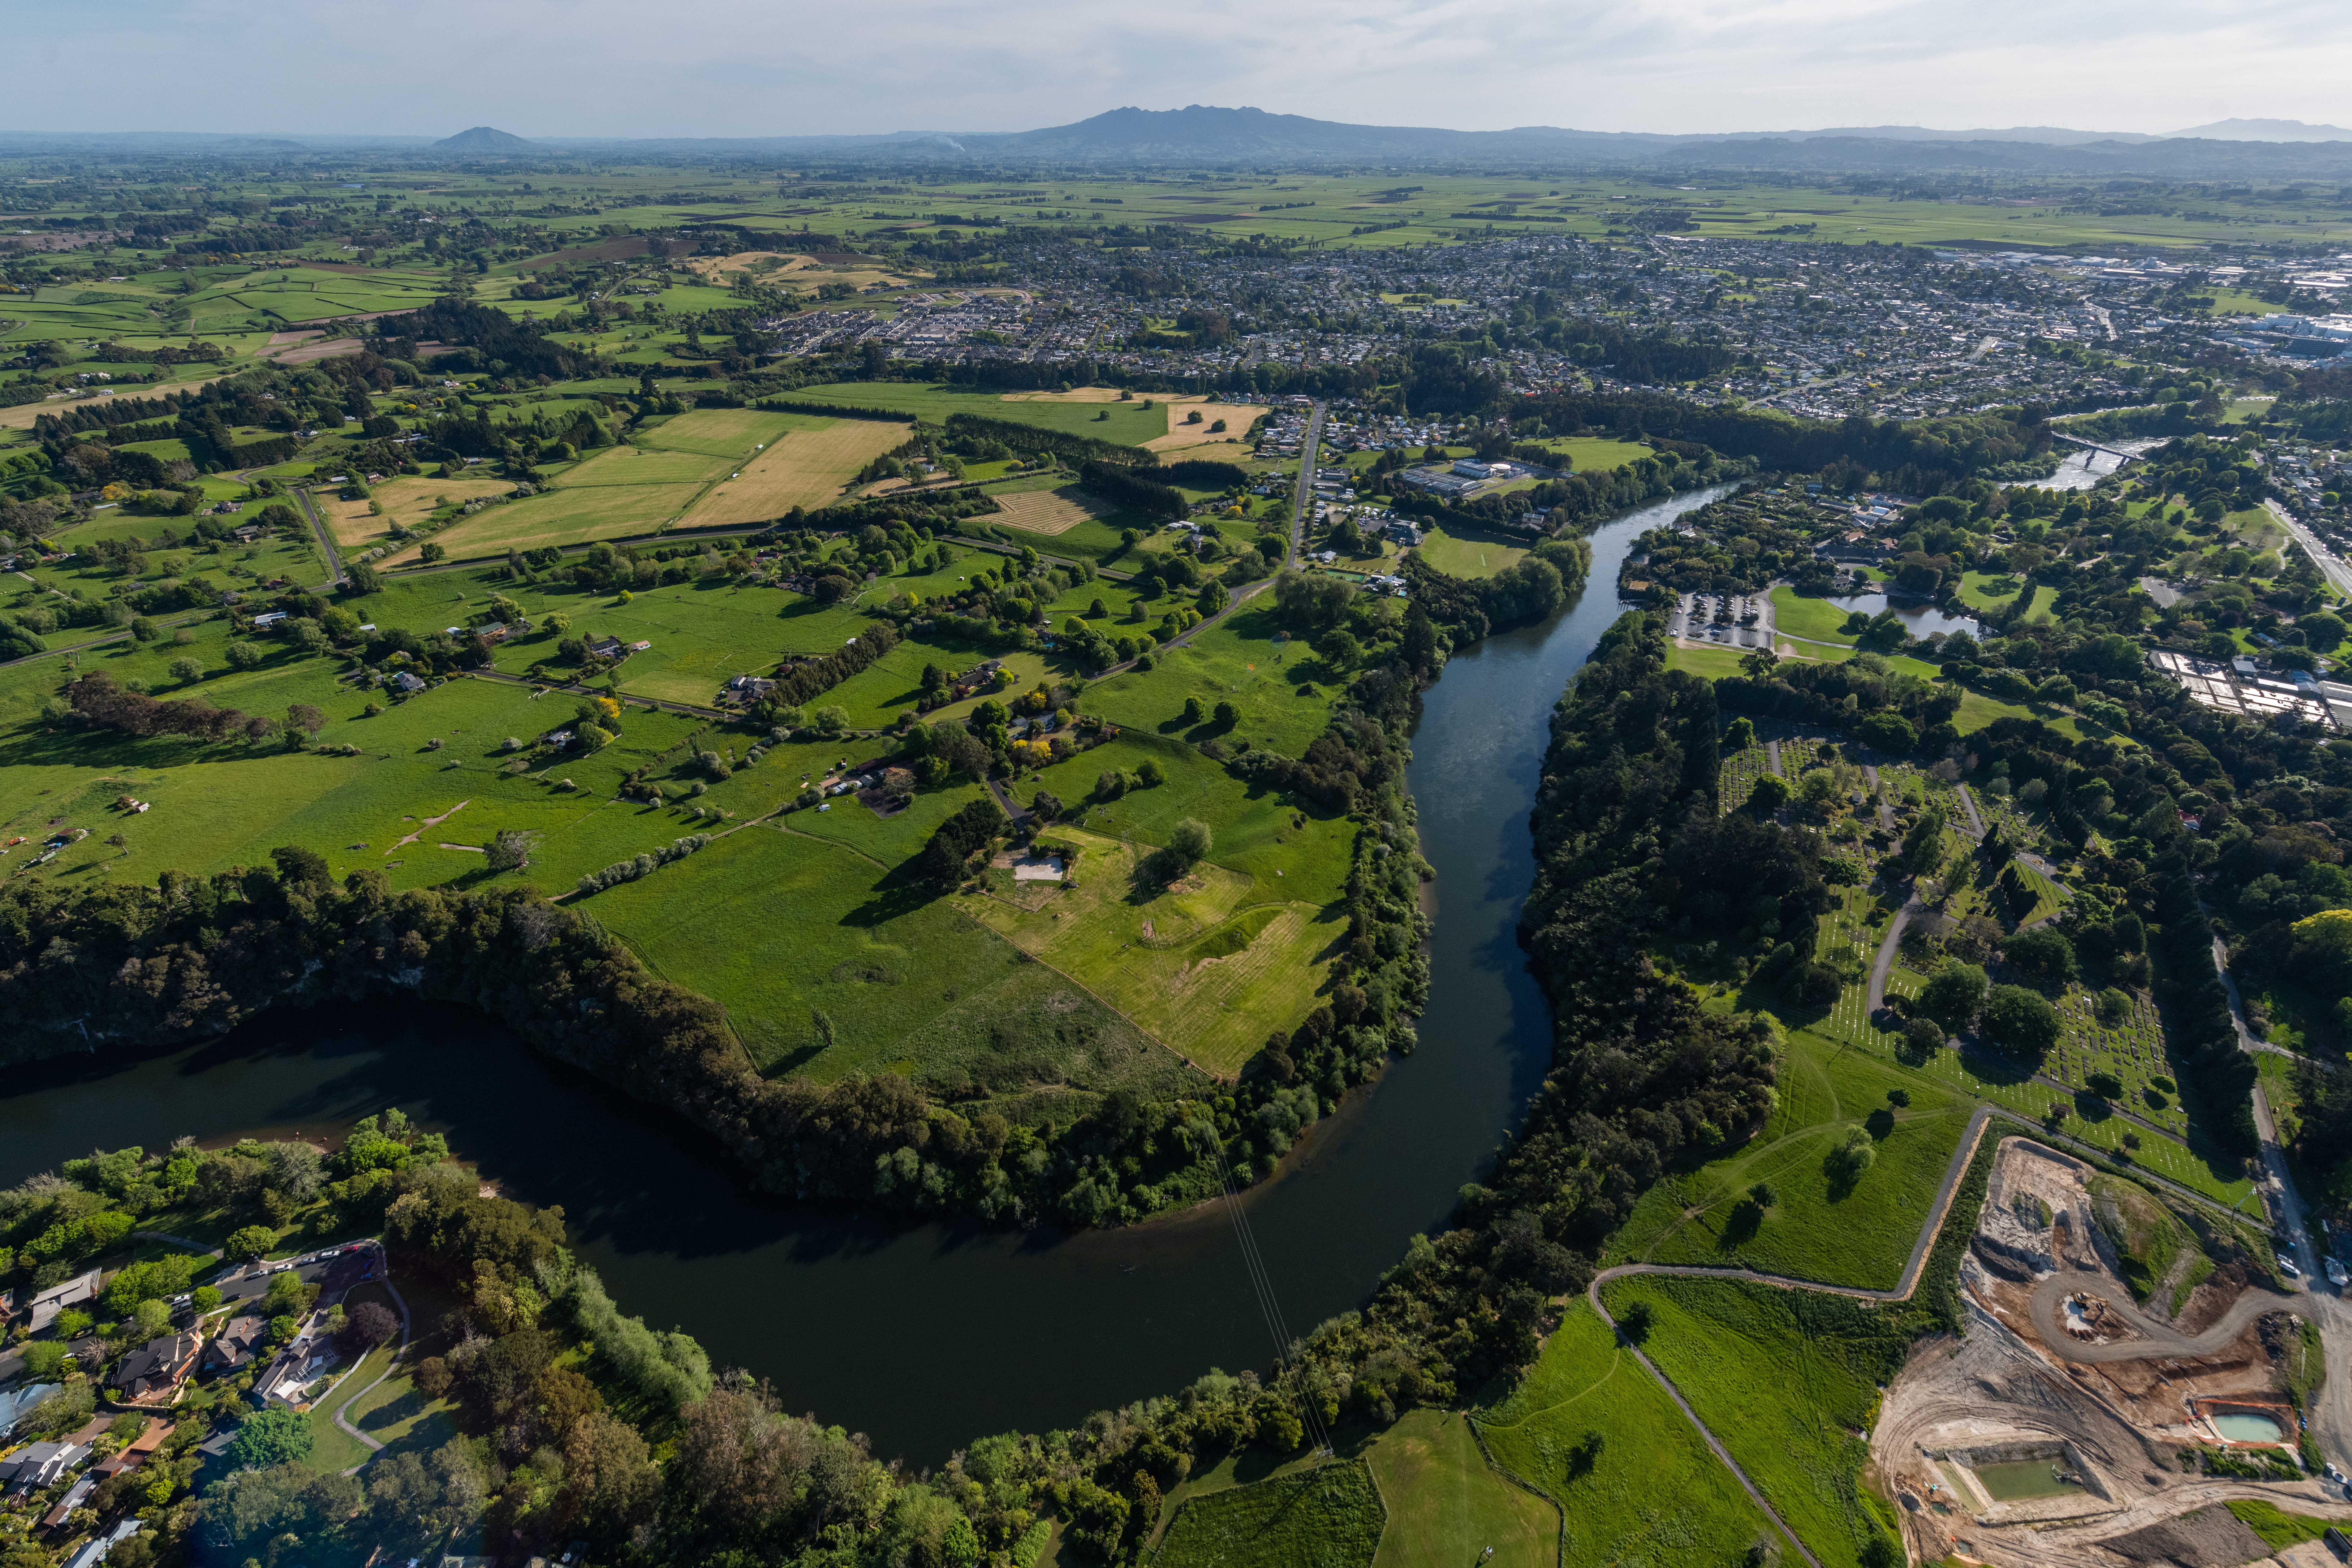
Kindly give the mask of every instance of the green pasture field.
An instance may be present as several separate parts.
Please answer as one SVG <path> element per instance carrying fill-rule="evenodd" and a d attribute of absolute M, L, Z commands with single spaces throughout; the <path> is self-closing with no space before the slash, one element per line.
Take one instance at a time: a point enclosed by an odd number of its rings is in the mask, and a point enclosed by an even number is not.
<path fill-rule="evenodd" d="M 1782 1544 L 1768 1519 L 1751 1504 L 1667 1395 L 1628 1353 L 1584 1300 L 1571 1299 L 1538 1359 L 1503 1402 L 1475 1415 L 1486 1448 L 1497 1463 L 1554 1500 L 1564 1517 L 1559 1562 L 1566 1568 L 1604 1568 L 1634 1563 L 1738 1563 L 1755 1543 Z M 1601 1444 L 1589 1467 L 1579 1465 L 1576 1453 L 1595 1436 Z"/>
<path fill-rule="evenodd" d="M 1955 595 L 1969 608 L 1986 614 L 2000 612 L 2013 606 L 2025 581 L 2016 574 L 1990 574 L 1975 570 L 1964 572 Z M 2027 621 L 2047 620 L 2055 597 L 2045 586 L 2037 593 L 2034 607 L 2027 613 Z M 2008 591 L 2000 595 L 1990 590 L 1994 584 L 2005 586 Z"/>
<path fill-rule="evenodd" d="M 1197 629 L 1188 642 L 1156 653 L 1152 670 L 1128 670 L 1094 683 L 1086 693 L 1085 709 L 1126 727 L 1192 742 L 1219 738 L 1230 745 L 1241 740 L 1297 757 L 1328 725 L 1333 695 L 1344 691 L 1349 674 L 1333 668 L 1310 648 L 1284 633 L 1270 603 L 1260 601 L 1238 608 L 1216 625 Z M 1241 716 L 1228 732 L 1212 716 L 1218 701 L 1232 701 Z M 1181 720 L 1185 700 L 1197 696 L 1211 718 L 1189 727 Z M 1117 622 L 1102 629 L 1116 635 Z M 1311 685 L 1315 695 L 1300 694 Z"/>
<path fill-rule="evenodd" d="M 1612 470 L 1656 455 L 1651 448 L 1641 444 L 1591 437 L 1562 437 L 1544 439 L 1537 443 L 1551 452 L 1567 458 L 1573 471 L 1587 473 Z"/>
<path fill-rule="evenodd" d="M 1692 1168 L 1677 1168 L 1643 1194 L 1633 1214 L 1608 1243 L 1606 1261 L 1734 1266 L 1842 1285 L 1883 1289 L 1895 1286 L 1973 1107 L 1968 1096 L 1924 1084 L 1892 1063 L 1848 1051 L 1805 1031 L 1789 1037 L 1774 1107 L 1762 1131 L 1745 1146 Z M 1853 1125 L 1872 1133 L 1876 1159 L 1850 1188 L 1832 1179 L 1827 1157 Z M 1769 1184 L 1778 1200 L 1760 1211 L 1746 1194 L 1758 1183 Z M 1908 1093 L 1911 1106 L 1896 1109 L 1885 1097 L 1890 1089 Z"/>
<path fill-rule="evenodd" d="M 1524 558 L 1529 552 L 1524 546 L 1502 542 L 1501 538 L 1469 529 L 1439 525 L 1428 530 L 1419 549 L 1421 559 L 1433 569 L 1459 578 L 1481 578 L 1494 575 Z"/>
<path fill-rule="evenodd" d="M 1634 1276 L 1604 1286 L 1605 1303 L 1621 1322 L 1634 1302 L 1645 1303 L 1654 1316 L 1643 1348 L 1779 1512 L 1825 1564 L 1858 1568 L 1865 1543 L 1892 1533 L 1891 1522 L 1860 1481 L 1870 1454 L 1866 1441 L 1853 1435 L 1872 1426 L 1877 1407 L 1876 1385 L 1892 1379 L 1913 1336 L 1891 1313 L 1856 1301 L 1729 1280 Z"/>
<path fill-rule="evenodd" d="M 0 832 L 40 840 L 57 829 L 89 830 L 43 870 L 54 879 L 152 880 L 166 868 L 202 874 L 264 861 L 278 845 L 299 844 L 325 855 L 335 876 L 363 868 L 383 870 L 396 888 L 484 878 L 482 857 L 441 844 L 480 846 L 506 827 L 541 835 L 530 867 L 509 876 L 560 889 L 585 871 L 665 843 L 688 829 L 679 813 L 614 801 L 622 774 L 643 763 L 662 761 L 700 726 L 694 721 L 633 709 L 615 744 L 595 756 L 560 760 L 541 773 L 508 774 L 504 739 L 531 737 L 570 721 L 573 700 L 479 680 L 454 679 L 364 718 L 366 695 L 339 681 L 337 662 L 279 650 L 252 671 L 228 672 L 221 658 L 226 626 L 201 624 L 191 645 L 118 643 L 83 654 L 81 668 L 149 680 L 163 698 L 197 693 L 215 705 L 276 718 L 292 702 L 310 702 L 329 715 L 318 746 L 360 745 L 357 757 L 286 751 L 281 742 L 200 743 L 184 739 L 45 729 L 37 718 L 39 702 L 74 676 L 61 662 L 45 661 L 0 670 Z M 163 667 L 185 655 L 215 672 L 189 689 L 171 679 Z M 112 803 L 122 794 L 152 803 L 145 814 L 119 814 Z M 424 823 L 462 805 L 462 812 L 434 827 Z M 579 787 L 563 791 L 551 781 L 568 777 Z M 35 847 L 14 851 L 20 865 Z"/>
<path fill-rule="evenodd" d="M 1178 883 L 1165 887 L 1149 866 L 1150 848 L 1064 826 L 1055 836 L 1082 850 L 1068 883 L 1003 886 L 956 900 L 957 908 L 1073 979 L 1205 1070 L 1229 1079 L 1263 1046 L 1268 1027 L 1289 1029 L 1311 1009 L 1346 930 L 1336 911 L 1298 900 L 1241 872 L 1205 863 Z"/>
<path fill-rule="evenodd" d="M 1420 1409 L 1408 1412 L 1370 1446 L 1364 1455 L 1390 1512 L 1372 1568 L 1455 1568 L 1479 1562 L 1486 1568 L 1557 1568 L 1561 1521 L 1554 1507 L 1498 1474 L 1481 1451 L 1468 1416 L 1458 1412 Z"/>
<path fill-rule="evenodd" d="M 1740 666 L 1745 652 L 1717 647 L 1693 647 L 1677 645 L 1668 647 L 1666 667 L 1671 669 L 1683 669 L 1710 679 L 1745 674 Z"/>
<path fill-rule="evenodd" d="M 510 549 L 525 550 L 657 532 L 682 514 L 703 490 L 699 481 L 565 488 L 482 510 L 432 536 L 456 560 L 501 557 Z M 420 545 L 412 545 L 385 559 L 385 565 L 415 563 Z"/>
<path fill-rule="evenodd" d="M 1387 1511 L 1363 1460 L 1345 1460 L 1188 1499 L 1171 1520 L 1154 1562 L 1156 1568 L 1289 1568 L 1304 1563 L 1360 1565 L 1371 1563 L 1381 1537 Z"/>
<path fill-rule="evenodd" d="M 1167 435 L 1166 396 L 1139 393 L 1131 402 L 1087 402 L 1058 399 L 1047 395 L 1010 397 L 998 391 L 977 391 L 908 383 L 843 383 L 809 385 L 789 395 L 793 399 L 816 403 L 845 404 L 902 412 L 939 425 L 954 413 L 965 413 L 1130 446 Z"/>
<path fill-rule="evenodd" d="M 684 450 L 667 450 L 648 445 L 604 448 L 573 466 L 562 479 L 558 492 L 603 486 L 703 484 L 727 474 L 736 459 Z"/>
<path fill-rule="evenodd" d="M 1185 745 L 1124 734 L 1029 776 L 1017 787 L 1024 801 L 1040 786 L 1053 793 L 1090 833 L 1156 846 L 1164 842 L 1174 824 L 1188 817 L 1206 824 L 1214 835 L 1210 860 L 1257 879 L 1255 898 L 1329 905 L 1344 894 L 1354 834 L 1347 819 L 1234 777 L 1225 768 Z M 1147 757 L 1159 763 L 1167 782 L 1105 802 L 1090 799 L 1099 775 L 1108 770 L 1133 773 Z"/>
<path fill-rule="evenodd" d="M 1099 1093 L 1127 1086 L 1150 1093 L 1195 1079 L 1172 1055 L 1046 966 L 1023 963 L 1013 947 L 861 846 L 813 837 L 818 814 L 801 811 L 782 826 L 750 826 L 650 876 L 596 894 L 582 906 L 626 940 L 664 976 L 719 1001 L 761 1070 L 832 1081 L 856 1072 L 902 1071 L 936 1088 L 974 1082 L 994 1095 L 1018 1095 L 1042 1084 Z M 932 801 L 931 820 L 978 792 L 972 787 Z M 845 796 L 825 817 L 872 814 Z"/>

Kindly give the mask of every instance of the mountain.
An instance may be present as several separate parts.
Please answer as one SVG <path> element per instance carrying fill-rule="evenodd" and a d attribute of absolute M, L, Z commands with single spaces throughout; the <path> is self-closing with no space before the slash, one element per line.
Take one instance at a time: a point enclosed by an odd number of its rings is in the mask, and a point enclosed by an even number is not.
<path fill-rule="evenodd" d="M 537 144 L 528 140 L 491 127 L 478 126 L 432 143 L 432 150 L 472 155 L 495 155 L 529 153 L 541 151 Z"/>
<path fill-rule="evenodd" d="M 2170 133 L 2175 138 L 2236 142 L 2352 142 L 2352 131 L 2331 125 L 2313 125 L 2299 121 L 2270 119 L 2230 119 Z"/>

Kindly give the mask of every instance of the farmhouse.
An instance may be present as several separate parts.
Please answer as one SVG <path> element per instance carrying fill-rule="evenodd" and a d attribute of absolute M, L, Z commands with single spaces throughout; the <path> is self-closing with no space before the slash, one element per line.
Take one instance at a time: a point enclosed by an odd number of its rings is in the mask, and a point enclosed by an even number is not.
<path fill-rule="evenodd" d="M 110 1384 L 118 1398 L 130 1405 L 168 1405 L 177 1398 L 181 1385 L 194 1368 L 202 1338 L 192 1331 L 157 1338 L 126 1353 Z"/>
<path fill-rule="evenodd" d="M 616 660 L 625 657 L 627 647 L 617 637 L 606 636 L 589 642 L 585 647 L 591 655 L 601 659 Z"/>

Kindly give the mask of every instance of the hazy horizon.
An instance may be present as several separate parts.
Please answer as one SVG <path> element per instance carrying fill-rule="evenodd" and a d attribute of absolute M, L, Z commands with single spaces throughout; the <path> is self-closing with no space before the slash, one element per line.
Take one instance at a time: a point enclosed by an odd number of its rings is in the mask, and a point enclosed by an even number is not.
<path fill-rule="evenodd" d="M 445 135 L 484 123 L 527 137 L 707 137 L 1019 131 L 1069 123 L 1119 106 L 1242 105 L 1350 123 L 1496 130 L 1531 125 L 1684 134 L 1894 125 L 1954 130 L 2036 126 L 2156 134 L 2235 118 L 2343 123 L 2352 108 L 2326 86 L 2352 68 L 2352 15 L 2306 0 L 2284 0 L 2230 16 L 2178 0 L 2067 0 L 2031 6 L 2009 0 L 1960 8 L 1906 0 L 1572 1 L 1426 0 L 1209 0 L 1180 10 L 1108 13 L 1068 0 L 1020 0 L 984 10 L 916 0 L 879 24 L 860 9 L 703 0 L 655 15 L 606 0 L 419 0 L 393 15 L 298 0 L 260 12 L 212 0 L 132 0 L 114 8 L 18 7 L 13 28 L 10 132 L 120 131 L 305 135 Z"/>

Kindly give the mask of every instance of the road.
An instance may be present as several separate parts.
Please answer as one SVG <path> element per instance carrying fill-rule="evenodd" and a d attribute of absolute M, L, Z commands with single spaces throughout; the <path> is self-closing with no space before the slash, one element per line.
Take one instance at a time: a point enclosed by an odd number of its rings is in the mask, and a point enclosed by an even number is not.
<path fill-rule="evenodd" d="M 2290 513 L 2276 500 L 2266 500 L 2264 505 L 2305 550 L 2330 584 L 2340 593 L 2352 596 L 2352 567 L 2335 555 L 2307 527 Z"/>
<path fill-rule="evenodd" d="M 2266 1177 L 2263 1186 L 2266 1203 L 2271 1205 L 2275 1227 L 2284 1232 L 2302 1276 L 2296 1289 L 2308 1290 L 2321 1266 L 2306 1230 L 2303 1204 L 2278 1142 L 2275 1125 L 2263 1086 L 2258 1077 L 2252 1089 L 2252 1110 Z M 2229 967 L 2227 948 L 2218 933 L 2212 940 L 2212 954 L 2216 971 L 2226 990 L 2234 1029 L 2240 1048 L 2251 1056 L 2257 1053 L 2257 1042 L 2247 1026 L 2240 991 Z"/>
<path fill-rule="evenodd" d="M 1308 508 L 1312 503 L 1314 477 L 1318 458 L 1319 438 L 1327 413 L 1327 405 L 1320 400 L 1313 404 L 1300 447 L 1300 468 L 1294 487 L 1294 511 L 1290 533 L 1288 563 L 1296 565 L 1303 552 L 1303 533 Z"/>

